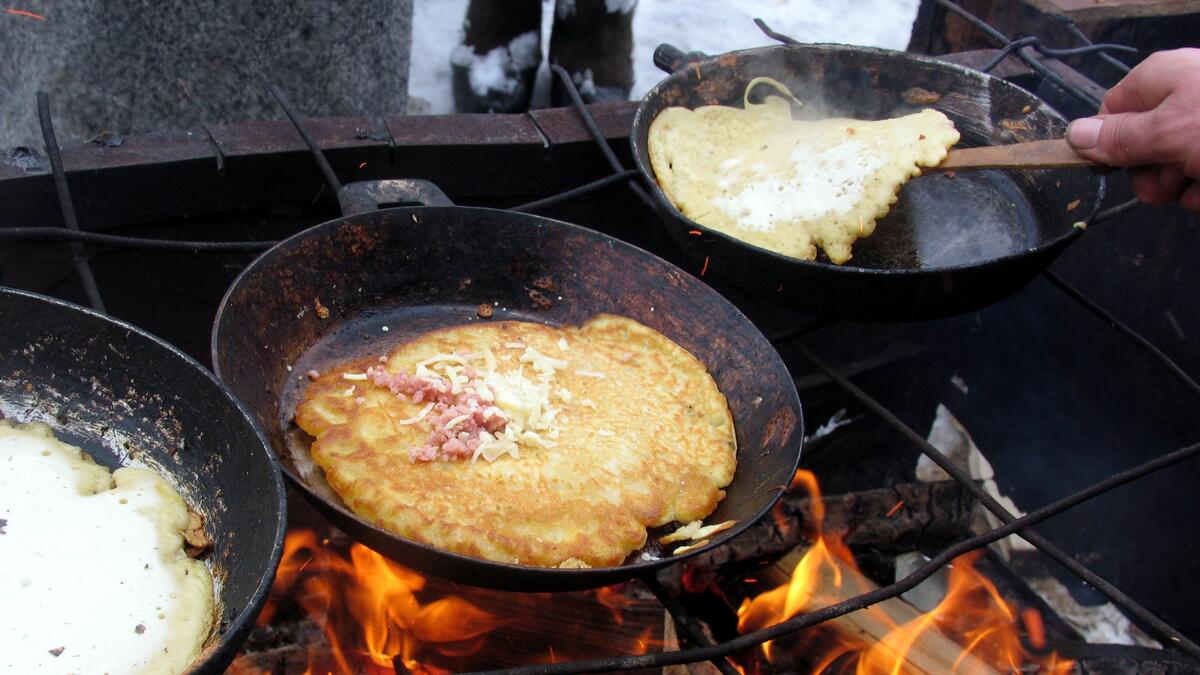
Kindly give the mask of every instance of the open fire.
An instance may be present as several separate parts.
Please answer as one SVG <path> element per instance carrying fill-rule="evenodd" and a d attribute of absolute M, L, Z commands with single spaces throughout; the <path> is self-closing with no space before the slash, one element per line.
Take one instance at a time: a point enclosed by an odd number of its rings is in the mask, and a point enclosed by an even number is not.
<path fill-rule="evenodd" d="M 963 673 L 1024 672 L 1035 667 L 1039 673 L 1070 673 L 1074 664 L 1051 653 L 1038 653 L 1046 647 L 1041 615 L 1032 607 L 1019 611 L 1010 605 L 991 581 L 974 568 L 979 551 L 956 558 L 950 569 L 945 596 L 933 610 L 921 615 L 899 599 L 877 604 L 810 630 L 790 642 L 790 651 L 816 655 L 811 666 L 812 673 L 854 673 L 861 675 L 937 672 Z M 802 487 L 812 498 L 812 522 L 807 523 L 812 543 L 808 550 L 792 552 L 798 558 L 786 583 L 743 601 L 738 610 L 738 628 L 742 633 L 765 628 L 807 611 L 830 605 L 873 589 L 875 585 L 863 575 L 839 533 L 823 531 L 824 510 L 817 479 L 811 472 L 799 470 L 792 487 Z M 769 665 L 779 658 L 780 646 L 770 642 L 762 646 L 763 657 Z"/>
<path fill-rule="evenodd" d="M 319 654 L 311 649 L 305 674 L 329 672 L 393 672 L 398 664 L 411 672 L 447 672 L 438 668 L 425 666 L 419 657 L 428 649 L 447 655 L 468 655 L 479 650 L 485 635 L 502 624 L 502 619 L 455 595 L 423 603 L 416 596 L 426 586 L 424 577 L 389 560 L 360 544 L 352 544 L 346 557 L 327 540 L 320 540 L 312 529 L 289 531 L 271 598 L 259 618 L 258 626 L 268 625 L 276 613 L 281 596 L 291 594 L 311 619 L 323 628 L 329 651 Z M 320 657 L 333 662 L 318 664 Z"/>
<path fill-rule="evenodd" d="M 317 628 L 314 638 L 298 646 L 303 655 L 272 664 L 244 656 L 234 663 L 234 673 L 445 673 L 472 667 L 542 663 L 677 649 L 659 604 L 636 583 L 565 594 L 508 593 L 461 586 L 426 577 L 393 562 L 362 545 L 324 539 L 314 529 L 294 529 L 288 534 L 279 574 L 256 628 L 266 632 L 290 611 Z M 735 659 L 741 672 L 769 672 L 782 669 L 865 675 L 911 673 L 1070 672 L 1073 664 L 1047 649 L 1042 619 L 1036 610 L 1015 608 L 974 564 L 977 553 L 958 558 L 949 571 L 944 598 L 925 614 L 895 598 L 775 642 Z M 802 469 L 794 477 L 793 488 L 810 494 L 812 507 L 805 528 L 808 542 L 757 572 L 740 595 L 746 597 L 736 609 L 738 631 L 746 632 L 770 626 L 798 613 L 831 604 L 874 588 L 838 532 L 825 531 L 825 509 L 815 475 Z M 739 595 L 721 592 L 722 599 Z"/>
<path fill-rule="evenodd" d="M 300 522 L 313 527 L 293 527 L 287 535 L 282 561 L 268 600 L 243 653 L 231 665 L 232 675 L 359 673 L 439 673 L 585 659 L 599 654 L 636 655 L 663 649 L 664 612 L 658 602 L 638 585 L 630 583 L 573 593 L 515 593 L 463 586 L 410 570 L 335 532 L 326 538 L 320 532 L 329 525 L 311 522 L 301 506 Z"/>

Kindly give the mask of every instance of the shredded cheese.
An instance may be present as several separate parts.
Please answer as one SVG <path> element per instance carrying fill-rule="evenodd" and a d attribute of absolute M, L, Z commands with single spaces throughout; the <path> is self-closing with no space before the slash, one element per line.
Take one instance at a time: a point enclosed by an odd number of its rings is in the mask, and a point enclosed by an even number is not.
<path fill-rule="evenodd" d="M 422 421 L 434 407 L 434 402 L 429 402 L 416 416 L 399 421 L 395 424 L 402 425 L 410 425 Z"/>
<path fill-rule="evenodd" d="M 602 379 L 606 377 L 603 373 L 597 371 L 583 370 L 576 370 L 575 373 L 576 375 L 584 377 L 589 377 L 593 378 Z"/>
<path fill-rule="evenodd" d="M 708 539 L 704 539 L 691 544 L 679 547 L 673 551 L 672 555 L 680 555 L 700 548 L 708 544 L 711 541 Z"/>
<path fill-rule="evenodd" d="M 531 346 L 526 346 L 524 351 L 519 360 L 523 363 L 530 363 L 539 374 L 539 377 L 546 378 L 552 377 L 557 370 L 565 369 L 568 364 L 565 360 L 555 359 L 541 353 Z"/>
<path fill-rule="evenodd" d="M 614 436 L 614 432 L 606 429 L 600 429 L 596 432 L 602 437 L 610 437 Z"/>
<path fill-rule="evenodd" d="M 431 365 L 448 362 L 465 365 L 466 361 L 461 355 L 444 353 L 436 355 L 417 363 L 415 367 L 415 374 L 419 376 L 431 379 L 438 376 L 430 369 Z"/>
<path fill-rule="evenodd" d="M 682 526 L 672 533 L 662 537 L 658 540 L 660 544 L 665 544 L 692 539 L 692 535 L 699 530 L 702 525 L 702 521 L 696 520 L 688 523 Z"/>
<path fill-rule="evenodd" d="M 574 399 L 566 388 L 552 386 L 556 373 L 568 367 L 568 361 L 551 357 L 520 341 L 503 342 L 504 349 L 521 349 L 515 369 L 500 371 L 496 353 L 490 348 L 474 354 L 436 354 L 415 364 L 415 375 L 428 381 L 429 386 L 441 392 L 456 395 L 474 393 L 485 406 L 482 411 L 482 418 L 487 421 L 500 416 L 505 422 L 503 431 L 478 430 L 479 443 L 472 456 L 472 462 L 482 458 L 492 462 L 505 455 L 519 456 L 521 445 L 530 448 L 553 448 L 566 419 L 551 401 L 552 392 L 564 404 Z M 431 402 L 414 417 L 396 422 L 400 425 L 415 424 L 425 419 L 435 406 Z M 470 418 L 469 413 L 452 418 L 443 426 L 450 432 Z M 510 361 L 513 355 L 502 352 L 498 361 Z M 472 369 L 472 361 L 477 368 L 482 359 L 484 369 L 477 374 Z M 558 348 L 565 351 L 568 347 L 565 339 L 559 339 Z M 369 374 L 347 379 L 369 379 Z"/>
<path fill-rule="evenodd" d="M 351 373 L 343 373 L 342 378 L 343 380 L 352 381 L 366 381 L 369 377 L 364 373 Z"/>
<path fill-rule="evenodd" d="M 736 524 L 737 520 L 728 520 L 723 522 L 703 527 L 696 531 L 692 536 L 692 540 L 702 539 L 706 539 L 715 534 L 722 532 L 731 528 Z"/>
<path fill-rule="evenodd" d="M 569 351 L 569 345 L 564 337 L 560 337 L 557 343 L 558 349 L 562 351 Z"/>

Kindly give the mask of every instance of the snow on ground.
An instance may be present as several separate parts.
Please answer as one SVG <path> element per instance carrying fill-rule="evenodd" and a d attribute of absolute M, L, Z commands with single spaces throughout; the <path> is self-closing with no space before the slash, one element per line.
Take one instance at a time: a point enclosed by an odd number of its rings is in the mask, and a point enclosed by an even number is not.
<path fill-rule="evenodd" d="M 638 0 L 634 17 L 634 54 L 635 82 L 631 96 L 637 99 L 664 76 L 650 61 L 654 48 L 666 41 L 685 51 L 695 50 L 713 53 L 773 44 L 753 23 L 753 18 L 761 18 L 774 29 L 803 42 L 835 42 L 903 50 L 907 45 L 919 0 L 719 0 Z M 414 0 L 413 43 L 409 82 L 410 113 L 453 113 L 450 85 L 450 54 L 461 38 L 461 26 L 468 0 Z M 542 47 L 545 51 L 554 0 L 543 0 Z M 535 92 L 535 105 L 546 98 L 544 73 Z"/>

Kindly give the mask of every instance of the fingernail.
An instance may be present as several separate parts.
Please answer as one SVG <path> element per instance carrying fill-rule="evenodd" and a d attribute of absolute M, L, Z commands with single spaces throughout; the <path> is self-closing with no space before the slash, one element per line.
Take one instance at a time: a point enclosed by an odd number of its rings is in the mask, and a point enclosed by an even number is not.
<path fill-rule="evenodd" d="M 1103 121 L 1096 118 L 1084 118 L 1072 121 L 1068 127 L 1066 137 L 1069 144 L 1076 149 L 1085 150 L 1095 148 L 1098 143 Z"/>

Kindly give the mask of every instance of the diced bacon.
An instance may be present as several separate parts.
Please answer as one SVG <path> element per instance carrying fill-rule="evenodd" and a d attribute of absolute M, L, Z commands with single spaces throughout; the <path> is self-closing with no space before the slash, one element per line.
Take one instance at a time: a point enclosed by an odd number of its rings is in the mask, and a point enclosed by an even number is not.
<path fill-rule="evenodd" d="M 372 367 L 365 372 L 366 378 L 375 385 L 388 388 L 394 395 L 411 398 L 414 403 L 430 402 L 422 415 L 402 423 L 422 421 L 430 423 L 433 429 L 423 446 L 410 449 L 409 456 L 412 461 L 455 460 L 473 457 L 482 442 L 479 434 L 503 432 L 508 422 L 500 409 L 491 404 L 491 391 L 479 378 L 474 368 L 463 368 L 461 375 L 457 368 L 445 368 L 451 380 L 436 377 L 389 373 L 384 367 Z"/>
<path fill-rule="evenodd" d="M 409 451 L 409 457 L 411 462 L 424 461 L 431 461 L 437 458 L 438 448 L 430 445 L 426 445 L 418 448 L 414 448 Z"/>
<path fill-rule="evenodd" d="M 466 443 L 457 439 L 451 439 L 441 446 L 441 452 L 450 457 L 458 457 L 469 456 L 469 452 Z"/>

